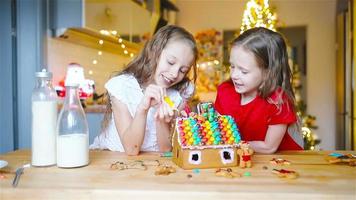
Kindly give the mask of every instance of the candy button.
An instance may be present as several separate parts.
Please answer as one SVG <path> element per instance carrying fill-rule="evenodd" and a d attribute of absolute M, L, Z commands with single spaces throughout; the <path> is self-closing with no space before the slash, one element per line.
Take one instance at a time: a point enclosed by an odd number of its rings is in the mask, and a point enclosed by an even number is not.
<path fill-rule="evenodd" d="M 243 176 L 248 177 L 249 177 L 251 176 L 251 172 L 245 172 L 243 175 Z"/>

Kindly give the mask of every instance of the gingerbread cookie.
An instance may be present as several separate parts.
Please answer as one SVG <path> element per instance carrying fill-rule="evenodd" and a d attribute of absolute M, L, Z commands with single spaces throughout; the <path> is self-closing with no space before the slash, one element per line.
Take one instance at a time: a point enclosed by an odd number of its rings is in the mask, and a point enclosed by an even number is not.
<path fill-rule="evenodd" d="M 332 164 L 343 163 L 347 164 L 351 166 L 356 166 L 356 156 L 352 154 L 348 154 L 334 153 L 330 153 L 327 158 L 328 162 Z"/>
<path fill-rule="evenodd" d="M 292 163 L 290 161 L 280 158 L 272 158 L 274 159 L 270 160 L 270 163 L 276 165 L 289 165 Z"/>
<path fill-rule="evenodd" d="M 240 177 L 241 177 L 241 175 L 235 172 L 233 172 L 231 168 L 223 169 L 220 168 L 216 170 L 215 175 L 219 177 L 231 178 Z"/>
<path fill-rule="evenodd" d="M 155 172 L 155 175 L 168 175 L 172 173 L 175 173 L 176 171 L 176 169 L 174 167 L 170 166 L 158 166 Z"/>
<path fill-rule="evenodd" d="M 240 142 L 240 149 L 237 150 L 237 154 L 238 154 L 240 159 L 239 160 L 240 164 L 239 165 L 240 168 L 251 168 L 252 164 L 251 157 L 252 156 L 254 152 L 253 149 L 251 149 L 248 143 L 244 141 Z"/>
<path fill-rule="evenodd" d="M 296 172 L 291 170 L 279 169 L 280 170 L 276 169 L 273 169 L 272 173 L 273 171 L 273 173 L 279 175 L 277 176 L 281 178 L 294 179 L 296 178 L 300 175 Z"/>

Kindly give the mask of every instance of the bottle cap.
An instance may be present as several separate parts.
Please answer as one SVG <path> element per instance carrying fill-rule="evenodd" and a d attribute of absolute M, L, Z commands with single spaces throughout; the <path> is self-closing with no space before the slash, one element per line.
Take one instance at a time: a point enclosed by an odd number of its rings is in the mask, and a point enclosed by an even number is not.
<path fill-rule="evenodd" d="M 42 69 L 42 71 L 41 72 L 37 72 L 35 73 L 36 77 L 45 78 L 52 78 L 52 73 L 47 71 L 46 69 Z"/>
<path fill-rule="evenodd" d="M 78 86 L 85 81 L 84 72 L 83 68 L 78 64 L 76 63 L 70 63 L 67 69 L 66 77 L 65 82 L 65 86 Z"/>

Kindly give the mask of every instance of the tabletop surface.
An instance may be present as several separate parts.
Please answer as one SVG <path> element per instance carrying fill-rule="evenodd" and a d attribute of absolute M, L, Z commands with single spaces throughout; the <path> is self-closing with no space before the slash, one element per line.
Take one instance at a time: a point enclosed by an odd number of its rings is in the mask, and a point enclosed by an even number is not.
<path fill-rule="evenodd" d="M 161 157 L 159 153 L 143 153 L 138 156 L 127 156 L 123 153 L 106 151 L 90 151 L 90 165 L 81 168 L 63 169 L 55 166 L 49 167 L 34 167 L 26 168 L 16 188 L 11 186 L 16 168 L 30 162 L 31 154 L 30 150 L 21 150 L 0 155 L 0 160 L 6 160 L 9 164 L 0 171 L 3 176 L 0 180 L 0 199 L 126 199 L 181 199 L 185 198 L 216 199 L 254 199 L 258 198 L 265 199 L 299 199 L 305 196 L 314 199 L 356 199 L 356 167 L 340 164 L 329 164 L 325 159 L 331 151 L 300 151 L 278 152 L 272 155 L 255 154 L 252 158 L 253 168 L 242 169 L 237 167 L 232 168 L 233 172 L 240 173 L 243 177 L 231 178 L 219 177 L 215 175 L 216 169 L 182 170 L 173 163 L 170 158 Z M 130 163 L 135 160 L 141 160 L 147 164 L 147 170 L 141 169 L 129 169 L 119 170 L 110 168 L 111 164 L 118 161 Z M 176 172 L 166 176 L 154 174 L 157 167 L 154 160 L 158 160 L 161 165 L 174 166 Z M 276 174 L 272 173 L 273 169 L 280 169 L 293 170 L 299 173 L 299 177 L 295 179 L 280 178 Z M 292 163 L 285 166 L 274 165 L 269 162 L 274 158 L 284 158 Z M 356 152 L 347 152 L 337 151 L 339 152 L 356 154 Z M 244 176 L 248 172 L 252 176 Z"/>

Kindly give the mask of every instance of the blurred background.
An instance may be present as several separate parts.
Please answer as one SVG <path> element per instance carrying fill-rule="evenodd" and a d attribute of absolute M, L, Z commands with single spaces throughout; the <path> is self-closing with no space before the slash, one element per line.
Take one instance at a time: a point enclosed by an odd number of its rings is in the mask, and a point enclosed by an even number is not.
<path fill-rule="evenodd" d="M 1 0 L 0 5 L 0 58 L 1 68 L 0 91 L 1 95 L 0 108 L 0 153 L 31 147 L 31 92 L 35 85 L 35 72 L 45 68 L 53 73 L 53 84 L 61 100 L 63 100 L 65 76 L 68 64 L 74 62 L 82 65 L 86 80 L 83 84 L 82 102 L 85 108 L 89 124 L 90 142 L 100 131 L 100 124 L 105 110 L 104 83 L 114 74 L 122 70 L 138 53 L 148 39 L 161 27 L 168 24 L 174 24 L 184 27 L 195 36 L 199 49 L 197 92 L 190 105 L 200 102 L 214 102 L 217 86 L 229 77 L 228 66 L 229 44 L 232 39 L 248 28 L 261 25 L 284 34 L 288 44 L 289 61 L 293 72 L 293 85 L 296 95 L 298 113 L 303 120 L 303 134 L 307 149 L 313 150 L 356 149 L 355 107 L 356 101 L 353 84 L 355 80 L 354 62 L 356 50 L 354 29 L 356 22 L 354 1 L 350 0 L 132 0 Z"/>

